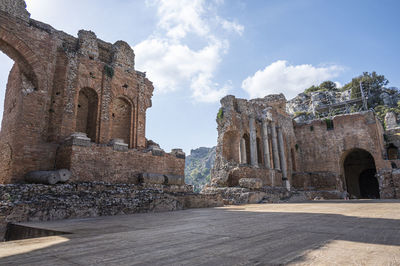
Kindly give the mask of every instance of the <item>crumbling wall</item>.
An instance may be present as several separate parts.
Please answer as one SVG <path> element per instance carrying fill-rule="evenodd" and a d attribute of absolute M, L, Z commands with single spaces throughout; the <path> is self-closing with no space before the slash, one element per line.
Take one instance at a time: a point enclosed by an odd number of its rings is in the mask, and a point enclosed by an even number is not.
<path fill-rule="evenodd" d="M 227 96 L 221 99 L 221 108 L 217 116 L 218 130 L 218 139 L 216 151 L 216 158 L 214 166 L 212 170 L 212 185 L 222 187 L 240 186 L 239 180 L 243 178 L 255 178 L 261 180 L 264 186 L 282 186 L 285 180 L 290 180 L 296 158 L 292 154 L 294 147 L 294 136 L 292 120 L 285 111 L 285 106 L 286 100 L 282 93 L 279 95 L 270 95 L 260 99 L 255 99 L 248 101 L 244 99 L 238 99 L 233 96 Z M 280 157 L 284 158 L 281 163 Z"/>
<path fill-rule="evenodd" d="M 387 194 L 388 190 L 392 191 L 395 186 L 390 182 L 392 169 L 391 161 L 387 160 L 383 128 L 372 111 L 335 116 L 332 120 L 314 120 L 310 122 L 302 123 L 295 123 L 294 130 L 296 137 L 296 152 L 298 160 L 297 172 L 293 176 L 293 186 L 298 189 L 309 190 L 333 190 L 342 191 L 347 190 L 344 166 L 345 160 L 350 153 L 356 150 L 360 150 L 368 152 L 373 158 L 375 166 L 372 164 L 367 167 L 376 168 L 377 176 L 380 180 L 380 193 L 382 198 L 390 198 L 395 196 Z M 353 182 L 347 186 L 355 186 Z M 354 189 L 358 190 L 358 186 Z"/>
<path fill-rule="evenodd" d="M 51 170 L 55 168 L 58 148 L 74 132 L 86 133 L 92 142 L 100 145 L 107 145 L 113 139 L 124 142 L 129 149 L 146 150 L 147 142 L 145 137 L 146 111 L 152 104 L 153 85 L 146 77 L 145 73 L 135 70 L 135 55 L 130 45 L 123 41 L 118 41 L 113 44 L 99 40 L 94 32 L 79 30 L 77 38 L 57 30 L 46 24 L 29 18 L 24 1 L 0 0 L 0 50 L 14 60 L 15 64 L 9 78 L 6 95 L 0 142 L 0 157 L 4 159 L 0 164 L 0 183 L 9 183 L 22 182 L 25 173 L 36 170 Z M 159 170 L 177 167 L 177 172 L 182 173 L 181 164 L 176 165 L 175 160 L 165 160 L 161 157 L 147 161 L 139 156 L 146 158 L 145 152 L 130 152 L 138 155 L 129 158 L 137 162 L 130 162 L 133 168 L 142 163 L 147 167 L 146 173 L 153 168 Z M 97 166 L 103 156 L 97 152 L 95 157 L 88 153 L 86 157 L 81 154 L 79 162 L 67 157 L 65 163 L 74 168 L 73 164 L 98 161 Z M 110 153 L 107 158 L 114 162 L 124 158 L 117 153 Z M 107 169 L 98 178 L 106 177 Z M 82 166 L 80 174 L 87 176 Z M 124 178 L 114 178 L 120 181 Z M 126 170 L 130 167 L 126 164 Z M 113 166 L 118 167 L 116 162 Z"/>

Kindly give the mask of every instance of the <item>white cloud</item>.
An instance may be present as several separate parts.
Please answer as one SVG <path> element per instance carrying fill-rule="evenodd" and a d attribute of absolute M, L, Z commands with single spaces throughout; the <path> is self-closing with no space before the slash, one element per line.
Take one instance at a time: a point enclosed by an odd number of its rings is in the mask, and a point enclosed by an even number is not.
<path fill-rule="evenodd" d="M 218 20 L 222 27 L 222 28 L 228 31 L 235 32 L 241 36 L 244 30 L 244 26 L 235 22 L 226 20 L 219 17 L 217 17 L 217 22 Z"/>
<path fill-rule="evenodd" d="M 217 101 L 228 92 L 231 86 L 229 81 L 221 85 L 214 82 L 214 74 L 222 59 L 222 55 L 228 52 L 229 41 L 217 34 L 218 31 L 231 32 L 242 34 L 244 27 L 236 22 L 231 22 L 219 17 L 216 13 L 216 6 L 221 2 L 207 2 L 203 0 L 181 0 L 177 1 L 159 0 L 153 0 L 149 4 L 157 7 L 158 18 L 157 31 L 147 39 L 134 46 L 136 56 L 137 68 L 148 73 L 149 78 L 153 81 L 157 92 L 166 93 L 186 88 L 190 88 L 192 96 L 195 101 L 208 102 L 213 102 Z M 190 36 L 195 36 L 197 45 L 201 42 L 204 44 L 195 50 L 190 44 Z"/>
<path fill-rule="evenodd" d="M 343 67 L 335 65 L 316 67 L 309 64 L 295 65 L 290 65 L 286 60 L 279 60 L 269 65 L 262 70 L 259 70 L 252 76 L 247 77 L 242 83 L 242 88 L 249 94 L 250 98 L 263 97 L 269 94 L 274 94 L 283 92 L 288 99 L 292 98 L 305 89 L 313 85 L 318 85 L 322 82 L 336 77 L 343 71 Z"/>

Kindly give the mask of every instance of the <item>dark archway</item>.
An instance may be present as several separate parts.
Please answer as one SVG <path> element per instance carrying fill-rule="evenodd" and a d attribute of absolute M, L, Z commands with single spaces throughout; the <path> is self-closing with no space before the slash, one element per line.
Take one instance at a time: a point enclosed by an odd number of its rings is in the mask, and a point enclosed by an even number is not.
<path fill-rule="evenodd" d="M 376 199 L 380 198 L 379 191 L 379 184 L 376 177 L 375 178 L 376 170 L 374 169 L 367 169 L 362 172 L 359 177 L 359 181 L 360 191 L 361 197 L 364 198 Z"/>
<path fill-rule="evenodd" d="M 86 133 L 89 138 L 94 142 L 96 141 L 97 123 L 98 101 L 98 95 L 93 89 L 89 88 L 82 88 L 79 93 L 77 110 L 76 121 L 76 131 Z"/>
<path fill-rule="evenodd" d="M 352 149 L 347 155 L 344 160 L 344 169 L 346 185 L 348 193 L 352 196 L 359 198 L 379 198 L 379 184 L 375 176 L 376 170 L 374 159 L 371 154 L 367 151 L 362 149 Z"/>

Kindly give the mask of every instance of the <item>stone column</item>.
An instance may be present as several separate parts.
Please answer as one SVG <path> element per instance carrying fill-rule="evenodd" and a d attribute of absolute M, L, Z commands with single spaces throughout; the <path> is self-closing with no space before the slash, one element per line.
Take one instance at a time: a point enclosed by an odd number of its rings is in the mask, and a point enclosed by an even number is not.
<path fill-rule="evenodd" d="M 262 134 L 263 142 L 264 160 L 264 165 L 269 169 L 271 168 L 270 159 L 269 143 L 268 136 L 268 123 L 267 119 L 263 119 L 262 125 L 263 131 L 262 129 L 263 136 Z"/>
<path fill-rule="evenodd" d="M 287 167 L 285 151 L 285 147 L 283 139 L 282 129 L 279 126 L 278 128 L 277 127 L 278 131 L 279 151 L 280 159 L 282 174 L 282 178 L 284 187 L 286 187 L 289 191 L 290 189 L 290 187 L 287 176 Z"/>
<path fill-rule="evenodd" d="M 257 148 L 256 131 L 255 118 L 254 116 L 250 116 L 249 120 L 250 138 L 250 157 L 251 165 L 253 166 L 257 166 L 258 164 L 257 152 Z"/>
<path fill-rule="evenodd" d="M 245 139 L 242 137 L 240 140 L 240 162 L 241 164 L 245 164 L 247 163 L 246 146 Z"/>
<path fill-rule="evenodd" d="M 280 170 L 280 165 L 278 149 L 278 144 L 276 128 L 275 123 L 273 120 L 271 123 L 272 147 L 273 157 L 274 169 Z"/>

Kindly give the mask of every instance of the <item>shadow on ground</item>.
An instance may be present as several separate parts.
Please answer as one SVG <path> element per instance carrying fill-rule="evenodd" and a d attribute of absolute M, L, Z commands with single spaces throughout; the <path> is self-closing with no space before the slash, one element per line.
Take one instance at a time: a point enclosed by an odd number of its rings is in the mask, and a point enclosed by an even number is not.
<path fill-rule="evenodd" d="M 186 265 L 254 265 L 300 263 L 311 264 L 333 259 L 337 262 L 361 263 L 375 259 L 383 263 L 379 256 L 391 263 L 400 263 L 400 201 L 321 201 L 317 202 L 296 204 L 268 204 L 208 209 L 196 209 L 174 212 L 69 220 L 37 224 L 33 225 L 46 227 L 53 230 L 60 230 L 74 233 L 70 235 L 64 235 L 65 242 L 54 244 L 44 248 L 35 249 L 35 244 L 27 240 L 0 244 L 0 255 L 0 265 L 89 265 L 93 264 L 108 265 L 131 265 L 138 264 L 161 265 L 181 264 Z M 20 250 L 20 254 L 12 255 L 12 250 Z M 45 243 L 47 238 L 41 238 L 39 242 Z M 4 255 L 7 249 L 11 250 L 8 255 Z"/>

